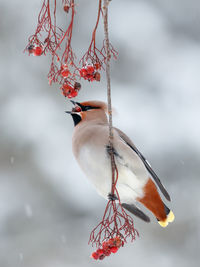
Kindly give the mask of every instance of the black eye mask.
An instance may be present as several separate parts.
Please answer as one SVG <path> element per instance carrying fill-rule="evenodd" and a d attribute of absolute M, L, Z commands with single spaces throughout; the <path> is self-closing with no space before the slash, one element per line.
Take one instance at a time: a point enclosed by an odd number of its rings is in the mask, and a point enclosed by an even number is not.
<path fill-rule="evenodd" d="M 82 111 L 87 111 L 93 109 L 99 109 L 99 107 L 95 107 L 91 106 L 87 105 L 89 106 L 84 106 L 79 103 L 76 104 L 81 108 Z"/>

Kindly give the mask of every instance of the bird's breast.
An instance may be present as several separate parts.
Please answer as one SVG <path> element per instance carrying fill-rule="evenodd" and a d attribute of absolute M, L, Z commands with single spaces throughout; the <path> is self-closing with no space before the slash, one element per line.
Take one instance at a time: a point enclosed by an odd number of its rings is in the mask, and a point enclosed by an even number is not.
<path fill-rule="evenodd" d="M 111 174 L 110 161 L 107 154 L 106 153 L 106 147 L 98 147 L 94 146 L 91 144 L 86 144 L 88 145 L 83 145 L 80 150 L 77 159 L 79 164 L 81 168 L 84 172 L 89 180 L 93 183 L 100 194 L 107 197 L 107 195 L 111 188 Z"/>

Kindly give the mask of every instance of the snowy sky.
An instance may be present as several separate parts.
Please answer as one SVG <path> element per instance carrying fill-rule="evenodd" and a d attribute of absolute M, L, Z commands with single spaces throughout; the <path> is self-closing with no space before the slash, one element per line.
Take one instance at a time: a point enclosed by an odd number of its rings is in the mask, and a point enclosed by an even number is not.
<path fill-rule="evenodd" d="M 199 140 L 200 132 L 199 118 L 200 114 L 200 26 L 200 6 L 198 0 L 145 0 L 113 0 L 110 4 L 109 20 L 111 41 L 120 54 L 118 60 L 112 63 L 112 100 L 117 112 L 114 118 L 114 124 L 126 132 L 151 163 L 172 196 L 172 201 L 169 205 L 174 211 L 177 220 L 166 229 L 160 229 L 152 215 L 150 225 L 135 219 L 136 227 L 140 233 L 140 238 L 133 244 L 129 244 L 116 255 L 100 263 L 104 266 L 120 266 L 125 263 L 129 266 L 192 266 L 196 267 L 200 260 L 199 254 L 200 234 L 199 229 L 200 213 L 199 202 L 200 144 Z M 92 250 L 87 244 L 89 233 L 101 217 L 105 204 L 83 175 L 73 157 L 71 149 L 71 140 L 73 128 L 72 119 L 63 112 L 71 108 L 70 103 L 63 98 L 57 85 L 49 86 L 47 79 L 50 57 L 30 57 L 23 53 L 29 35 L 34 32 L 41 0 L 30 1 L 20 0 L 5 1 L 0 0 L 0 77 L 1 81 L 0 100 L 0 245 L 0 267 L 42 266 L 46 267 L 79 266 L 89 266 L 94 264 L 88 256 Z M 95 22 L 97 1 L 87 0 L 78 0 L 73 43 L 78 56 L 83 54 L 89 43 L 93 26 Z M 106 100 L 106 87 L 104 73 L 102 83 L 84 83 L 77 100 L 82 101 L 93 99 Z M 98 33 L 100 41 L 103 37 L 101 26 Z"/>

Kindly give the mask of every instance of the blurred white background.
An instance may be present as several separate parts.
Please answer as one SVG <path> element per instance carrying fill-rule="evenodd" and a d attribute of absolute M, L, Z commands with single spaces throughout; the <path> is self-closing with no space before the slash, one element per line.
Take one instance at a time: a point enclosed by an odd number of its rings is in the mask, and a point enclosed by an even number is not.
<path fill-rule="evenodd" d="M 112 87 L 113 105 L 118 113 L 114 118 L 114 124 L 127 133 L 150 162 L 171 195 L 172 201 L 169 205 L 175 213 L 175 222 L 165 229 L 161 228 L 152 215 L 150 225 L 135 218 L 135 225 L 141 236 L 133 243 L 128 244 L 116 254 L 97 263 L 89 258 L 92 248 L 87 244 L 90 231 L 101 219 L 106 202 L 100 198 L 79 169 L 72 155 L 71 144 L 73 125 L 72 118 L 63 112 L 72 108 L 71 104 L 62 95 L 57 85 L 48 86 L 47 75 L 50 61 L 50 57 L 31 57 L 23 53 L 28 37 L 34 32 L 42 0 L 27 1 L 23 0 L 0 1 L 0 79 L 1 83 L 0 98 L 0 267 L 38 267 L 95 266 L 132 266 L 167 267 L 171 266 L 192 267 L 199 266 L 200 260 L 200 196 L 199 192 L 200 184 L 200 120 L 200 4 L 198 0 L 125 0 L 113 0 L 110 5 L 109 16 L 111 41 L 120 54 L 118 60 L 112 63 Z M 95 23 L 97 8 L 97 0 L 77 0 L 77 11 L 73 39 L 73 45 L 79 56 L 84 53 L 90 41 L 92 29 Z M 76 101 L 82 101 L 93 99 L 106 100 L 105 73 L 101 83 L 84 83 Z M 103 40 L 102 27 L 98 30 L 99 40 Z"/>

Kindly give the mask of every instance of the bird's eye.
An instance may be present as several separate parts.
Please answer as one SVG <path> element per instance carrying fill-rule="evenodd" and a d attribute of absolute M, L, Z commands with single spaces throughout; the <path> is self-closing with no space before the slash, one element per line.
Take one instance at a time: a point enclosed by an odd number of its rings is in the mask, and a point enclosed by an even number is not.
<path fill-rule="evenodd" d="M 93 106 L 82 106 L 81 109 L 82 107 L 82 111 L 86 111 L 94 109 L 98 109 L 101 107 Z"/>
<path fill-rule="evenodd" d="M 84 106 L 84 111 L 87 111 L 93 108 L 94 107 L 88 106 Z"/>

